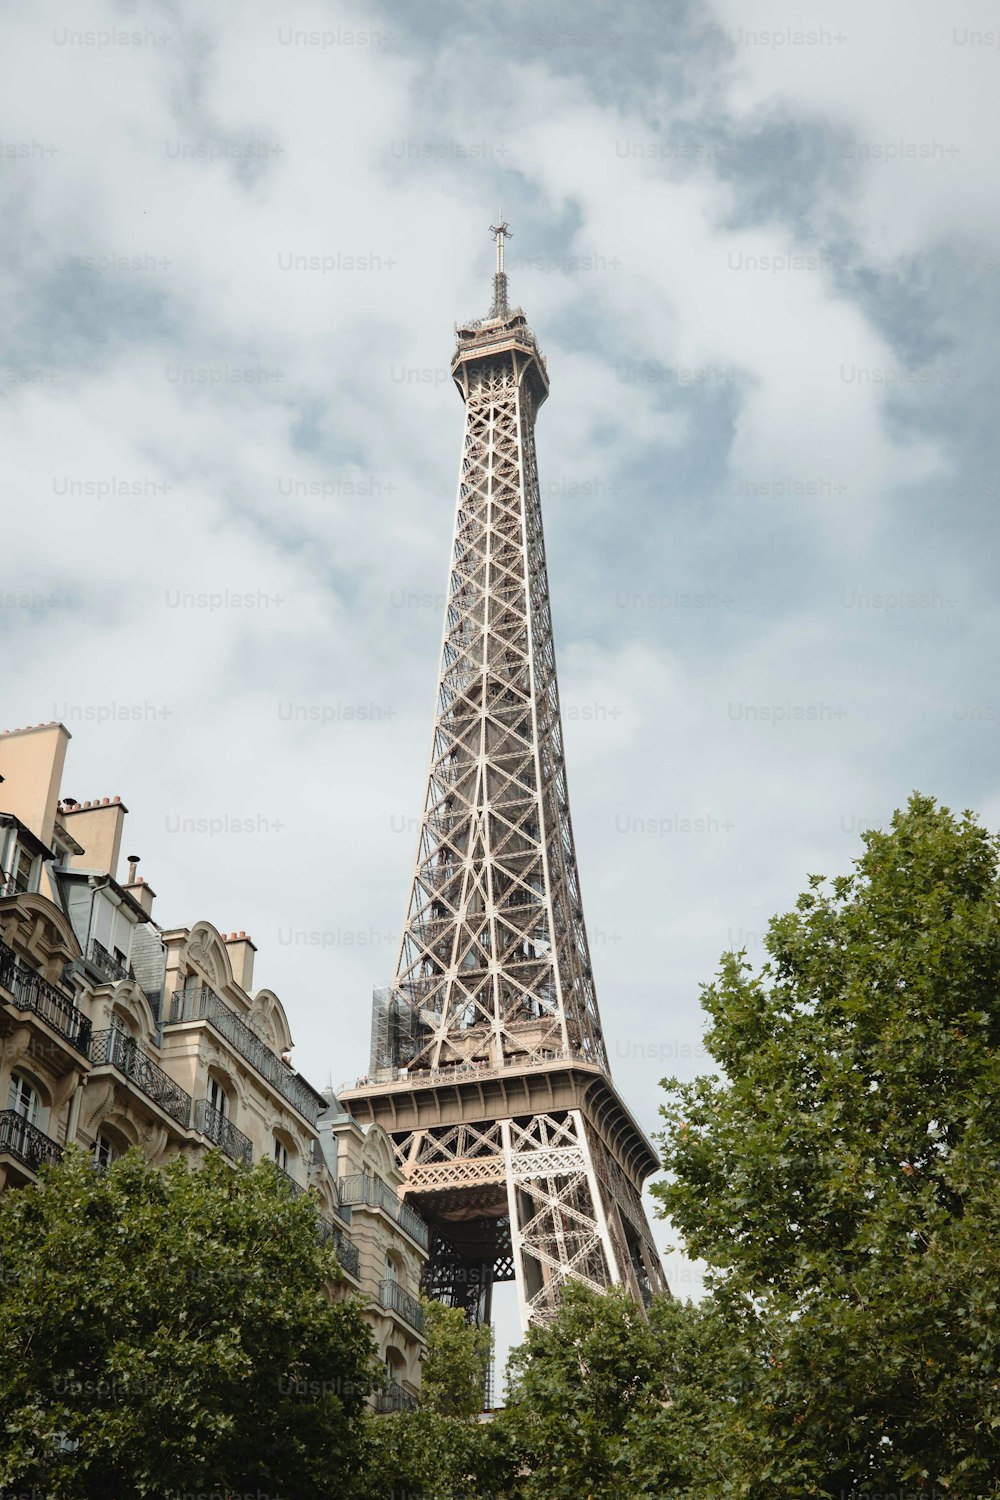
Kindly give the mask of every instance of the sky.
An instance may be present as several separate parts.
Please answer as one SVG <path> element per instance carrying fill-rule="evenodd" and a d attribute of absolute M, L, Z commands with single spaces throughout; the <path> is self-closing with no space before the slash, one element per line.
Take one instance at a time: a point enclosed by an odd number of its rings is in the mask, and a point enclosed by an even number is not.
<path fill-rule="evenodd" d="M 1000 309 L 1000 29 L 988 0 L 675 0 L 342 4 L 335 0 L 32 4 L 8 0 L 0 96 L 0 448 L 5 456 L 0 548 L 3 728 L 61 719 L 73 733 L 62 791 L 81 800 L 120 794 L 160 923 L 247 931 L 258 946 L 256 980 L 281 996 L 293 1027 L 296 1065 L 319 1087 L 353 1079 L 366 1068 L 371 988 L 391 980 L 425 788 L 462 428 L 462 406 L 448 375 L 456 322 L 487 312 L 497 207 L 514 229 L 506 250 L 512 302 L 522 304 L 547 358 L 552 391 L 536 428 L 572 810 L 600 1006 L 616 1083 L 645 1129 L 657 1130 L 662 1077 L 708 1071 L 700 993 L 729 947 L 758 960 L 769 917 L 792 907 L 810 873 L 840 874 L 915 788 L 999 825 L 997 314 Z M 680 1296 L 700 1286 L 667 1223 L 653 1228 Z"/>

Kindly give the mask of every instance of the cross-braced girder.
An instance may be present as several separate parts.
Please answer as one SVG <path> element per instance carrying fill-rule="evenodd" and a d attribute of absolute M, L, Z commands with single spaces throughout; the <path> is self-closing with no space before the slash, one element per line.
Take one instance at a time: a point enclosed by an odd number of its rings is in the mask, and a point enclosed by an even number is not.
<path fill-rule="evenodd" d="M 584 1109 L 567 1109 L 528 1116 L 426 1127 L 395 1135 L 397 1154 L 406 1176 L 408 1197 L 435 1227 L 434 1246 L 425 1279 L 426 1290 L 470 1311 L 489 1305 L 489 1289 L 496 1280 L 517 1279 L 524 1324 L 553 1316 L 565 1281 L 576 1278 L 599 1290 L 623 1281 L 642 1304 L 665 1284 L 637 1191 Z"/>

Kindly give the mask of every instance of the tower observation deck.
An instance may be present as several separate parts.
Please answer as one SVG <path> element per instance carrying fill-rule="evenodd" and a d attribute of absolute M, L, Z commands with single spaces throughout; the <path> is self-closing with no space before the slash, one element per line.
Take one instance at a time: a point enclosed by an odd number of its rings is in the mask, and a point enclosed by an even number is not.
<path fill-rule="evenodd" d="M 452 374 L 465 405 L 465 430 L 427 794 L 394 980 L 374 996 L 370 1069 L 366 1083 L 340 1093 L 341 1103 L 362 1123 L 378 1121 L 392 1134 L 410 1200 L 432 1227 L 431 1253 L 424 1277 L 427 1294 L 464 1308 L 470 1318 L 489 1322 L 494 1282 L 516 1280 L 522 1325 L 552 1317 L 565 1282 L 576 1279 L 598 1289 L 623 1283 L 641 1305 L 666 1284 L 640 1197 L 642 1183 L 660 1163 L 613 1085 L 595 992 L 570 817 L 534 439 L 535 418 L 549 391 L 546 364 L 521 308 L 509 308 L 503 253 L 509 226 L 499 221 L 493 303 L 486 318 L 458 326 Z"/>

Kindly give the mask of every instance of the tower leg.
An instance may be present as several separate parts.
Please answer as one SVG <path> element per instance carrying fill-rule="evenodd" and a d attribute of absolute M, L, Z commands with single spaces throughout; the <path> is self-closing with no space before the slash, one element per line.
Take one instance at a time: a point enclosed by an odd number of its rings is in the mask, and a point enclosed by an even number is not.
<path fill-rule="evenodd" d="M 556 1313 L 563 1285 L 570 1280 L 580 1280 L 599 1291 L 623 1279 L 623 1271 L 616 1257 L 592 1161 L 588 1132 L 579 1110 L 536 1116 L 525 1122 L 503 1121 L 505 1168 L 511 1219 L 511 1241 L 523 1328 L 535 1320 L 546 1321 Z"/>

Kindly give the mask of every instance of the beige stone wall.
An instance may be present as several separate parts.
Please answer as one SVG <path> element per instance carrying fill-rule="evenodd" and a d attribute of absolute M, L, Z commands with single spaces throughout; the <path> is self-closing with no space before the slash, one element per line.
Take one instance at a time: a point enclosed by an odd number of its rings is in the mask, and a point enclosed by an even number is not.
<path fill-rule="evenodd" d="M 52 844 L 57 805 L 66 752 L 70 734 L 61 724 L 53 723 L 0 733 L 0 774 L 5 779 L 0 788 L 0 808 L 16 816 L 48 847 Z"/>
<path fill-rule="evenodd" d="M 351 1206 L 351 1236 L 360 1253 L 362 1284 L 369 1302 L 369 1319 L 378 1343 L 381 1358 L 403 1389 L 415 1395 L 419 1389 L 421 1360 L 426 1347 L 420 1319 L 416 1324 L 410 1314 L 419 1301 L 421 1271 L 427 1255 L 419 1243 L 407 1232 L 390 1205 L 361 1202 Z M 342 1183 L 364 1180 L 384 1183 L 398 1204 L 403 1180 L 387 1133 L 377 1125 L 364 1130 L 353 1120 L 346 1119 L 340 1124 L 337 1139 L 339 1154 L 338 1174 Z M 403 1310 L 386 1305 L 385 1282 L 396 1282 L 402 1293 Z"/>

